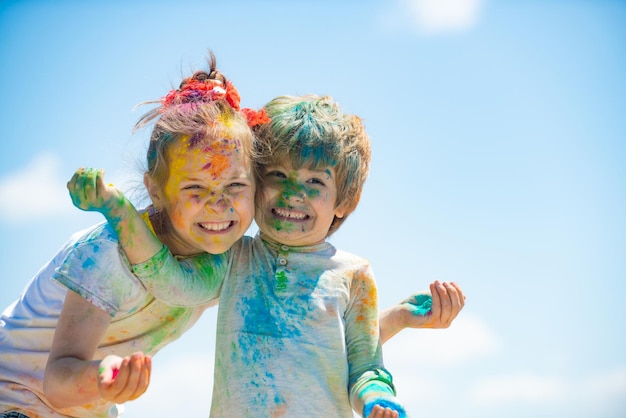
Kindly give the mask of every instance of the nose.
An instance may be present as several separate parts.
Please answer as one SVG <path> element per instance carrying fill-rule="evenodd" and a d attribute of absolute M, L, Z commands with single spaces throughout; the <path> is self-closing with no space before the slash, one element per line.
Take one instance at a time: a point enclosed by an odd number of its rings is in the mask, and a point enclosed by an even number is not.
<path fill-rule="evenodd" d="M 305 187 L 296 183 L 288 184 L 285 188 L 282 194 L 283 198 L 288 201 L 296 201 L 300 202 L 304 201 L 306 196 L 306 192 Z"/>
<path fill-rule="evenodd" d="M 206 201 L 205 205 L 210 211 L 217 212 L 221 212 L 225 210 L 230 207 L 230 199 L 224 193 L 212 192 L 209 197 Z"/>

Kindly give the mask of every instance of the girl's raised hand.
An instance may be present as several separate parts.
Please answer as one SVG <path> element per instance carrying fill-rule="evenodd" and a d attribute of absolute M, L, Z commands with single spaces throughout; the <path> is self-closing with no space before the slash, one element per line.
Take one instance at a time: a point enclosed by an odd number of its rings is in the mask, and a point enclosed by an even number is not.
<path fill-rule="evenodd" d="M 104 358 L 100 363 L 98 382 L 98 387 L 102 398 L 118 403 L 122 403 L 136 399 L 144 393 L 147 389 L 150 381 L 151 371 L 151 357 L 140 352 L 135 352 L 132 356 L 123 358 L 115 355 L 110 355 Z"/>
<path fill-rule="evenodd" d="M 79 168 L 67 184 L 68 189 L 73 203 L 76 207 L 86 211 L 96 211 L 105 214 L 118 207 L 123 203 L 124 199 L 123 194 L 114 185 L 107 185 L 104 181 L 104 170 L 91 168 Z"/>

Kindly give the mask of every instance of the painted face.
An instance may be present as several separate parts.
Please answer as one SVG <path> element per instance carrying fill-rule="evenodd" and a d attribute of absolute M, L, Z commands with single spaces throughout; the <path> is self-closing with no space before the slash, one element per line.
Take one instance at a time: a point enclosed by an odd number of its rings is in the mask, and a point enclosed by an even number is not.
<path fill-rule="evenodd" d="M 314 245 L 324 241 L 334 217 L 343 217 L 343 211 L 335 208 L 337 193 L 335 175 L 333 168 L 326 168 L 313 170 L 302 168 L 296 170 L 289 166 L 283 165 L 268 167 L 263 174 L 263 189 L 257 202 L 256 222 L 264 238 L 280 243 L 292 246 L 301 246 Z"/>
<path fill-rule="evenodd" d="M 173 239 L 178 243 L 180 254 L 194 254 L 200 252 L 219 254 L 229 249 L 248 229 L 254 217 L 254 182 L 247 159 L 238 141 L 225 139 L 209 147 L 200 146 L 190 147 L 187 139 L 172 145 L 168 151 L 169 169 L 169 177 L 163 189 L 162 204 L 169 215 L 173 226 Z"/>

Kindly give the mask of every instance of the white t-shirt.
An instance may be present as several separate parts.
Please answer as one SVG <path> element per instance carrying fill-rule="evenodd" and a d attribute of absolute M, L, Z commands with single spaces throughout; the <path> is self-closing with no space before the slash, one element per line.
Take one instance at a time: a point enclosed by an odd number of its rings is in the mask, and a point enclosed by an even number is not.
<path fill-rule="evenodd" d="M 207 301 L 203 305 L 191 308 L 170 306 L 154 298 L 129 270 L 129 264 L 118 248 L 117 237 L 108 225 L 104 223 L 74 234 L 49 263 L 44 266 L 28 284 L 20 298 L 4 310 L 0 319 L 0 411 L 17 410 L 32 418 L 83 417 L 117 417 L 117 408 L 110 402 L 95 402 L 85 406 L 62 409 L 53 408 L 44 398 L 42 386 L 45 367 L 58 320 L 68 289 L 75 292 L 93 304 L 111 315 L 112 321 L 93 359 L 100 359 L 110 354 L 126 356 L 138 351 L 153 355 L 163 347 L 178 338 L 197 321 L 203 311 L 218 301 Z"/>

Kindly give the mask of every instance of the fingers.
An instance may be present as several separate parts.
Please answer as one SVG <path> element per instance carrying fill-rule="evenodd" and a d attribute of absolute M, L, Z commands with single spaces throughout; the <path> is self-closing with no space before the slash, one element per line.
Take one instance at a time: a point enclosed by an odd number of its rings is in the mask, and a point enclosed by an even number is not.
<path fill-rule="evenodd" d="M 151 365 L 152 365 L 150 356 L 145 356 L 143 359 L 143 364 L 140 370 L 139 377 L 133 393 L 129 398 L 129 400 L 133 400 L 138 398 L 140 396 L 146 391 L 148 387 L 150 382 L 151 372 Z"/>
<path fill-rule="evenodd" d="M 441 302 L 441 307 L 440 320 L 443 328 L 447 328 L 451 323 L 452 309 L 453 303 L 451 299 L 452 295 L 450 293 L 450 285 L 446 282 L 442 283 L 438 281 L 436 283 L 437 290 L 439 294 Z"/>
<path fill-rule="evenodd" d="M 447 288 L 448 294 L 450 295 L 451 309 L 449 321 L 452 322 L 463 308 L 465 305 L 465 296 L 462 291 L 460 287 L 455 282 L 451 282 Z"/>
<path fill-rule="evenodd" d="M 67 184 L 73 204 L 77 207 L 84 210 L 92 210 L 101 208 L 107 200 L 107 187 L 104 181 L 104 170 L 91 168 L 79 168 Z"/>
<path fill-rule="evenodd" d="M 115 402 L 120 403 L 135 399 L 142 395 L 147 389 L 150 381 L 151 369 L 151 358 L 138 351 L 129 357 L 126 357 L 122 360 L 114 379 L 108 383 L 102 378 L 100 384 L 103 397 Z"/>
<path fill-rule="evenodd" d="M 460 287 L 454 282 L 441 282 L 437 280 L 429 285 L 432 295 L 432 303 L 431 314 L 432 312 L 431 325 L 434 328 L 448 328 L 463 308 L 465 304 L 465 297 Z"/>
<path fill-rule="evenodd" d="M 431 310 L 430 313 L 433 319 L 438 321 L 441 316 L 441 297 L 439 291 L 437 287 L 438 281 L 437 281 L 430 284 L 430 288 L 432 300 Z"/>
<path fill-rule="evenodd" d="M 371 412 L 368 417 L 369 418 L 397 418 L 399 417 L 398 412 L 393 410 L 390 408 L 385 408 L 379 405 L 375 405 L 377 406 L 374 406 Z"/>

